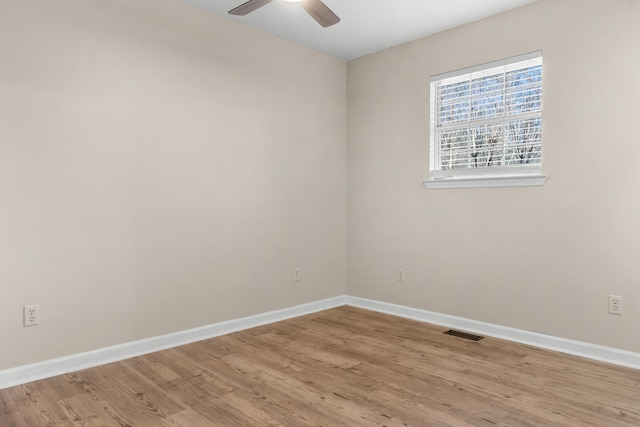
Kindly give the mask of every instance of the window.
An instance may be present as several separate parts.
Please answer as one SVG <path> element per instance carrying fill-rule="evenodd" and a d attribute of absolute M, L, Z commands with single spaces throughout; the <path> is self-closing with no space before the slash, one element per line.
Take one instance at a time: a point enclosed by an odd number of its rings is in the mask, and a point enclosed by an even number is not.
<path fill-rule="evenodd" d="M 431 98 L 430 179 L 423 182 L 427 188 L 451 188 L 543 185 L 546 179 L 541 173 L 542 151 L 542 52 L 535 52 L 516 57 L 432 77 L 430 83 Z"/>

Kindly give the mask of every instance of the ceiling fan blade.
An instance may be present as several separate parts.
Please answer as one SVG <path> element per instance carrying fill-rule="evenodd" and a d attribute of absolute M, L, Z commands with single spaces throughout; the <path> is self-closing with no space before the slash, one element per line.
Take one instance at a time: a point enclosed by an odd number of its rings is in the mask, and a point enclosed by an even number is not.
<path fill-rule="evenodd" d="M 326 27 L 333 25 L 340 22 L 340 18 L 320 0 L 304 0 L 301 4 L 304 9 L 308 12 L 311 17 L 317 21 L 321 26 Z"/>
<path fill-rule="evenodd" d="M 229 11 L 228 13 L 234 15 L 245 15 L 271 2 L 273 0 L 249 0 L 243 4 Z"/>

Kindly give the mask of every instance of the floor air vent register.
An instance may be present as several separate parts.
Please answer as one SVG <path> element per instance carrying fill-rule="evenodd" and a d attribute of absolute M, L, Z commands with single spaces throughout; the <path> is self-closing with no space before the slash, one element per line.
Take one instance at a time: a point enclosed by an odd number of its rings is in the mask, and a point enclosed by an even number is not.
<path fill-rule="evenodd" d="M 455 330 L 449 330 L 443 333 L 445 334 L 474 341 L 478 341 L 484 338 L 485 337 L 473 334 L 472 334 Z"/>

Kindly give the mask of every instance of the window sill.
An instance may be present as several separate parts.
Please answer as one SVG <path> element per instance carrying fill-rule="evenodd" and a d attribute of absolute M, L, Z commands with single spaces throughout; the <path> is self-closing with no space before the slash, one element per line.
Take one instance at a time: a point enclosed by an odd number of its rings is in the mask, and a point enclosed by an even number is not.
<path fill-rule="evenodd" d="M 528 187 L 543 186 L 548 177 L 543 175 L 525 175 L 521 176 L 498 176 L 476 177 L 453 178 L 435 179 L 424 180 L 423 183 L 427 189 L 449 189 L 472 188 L 485 188 L 508 187 Z"/>

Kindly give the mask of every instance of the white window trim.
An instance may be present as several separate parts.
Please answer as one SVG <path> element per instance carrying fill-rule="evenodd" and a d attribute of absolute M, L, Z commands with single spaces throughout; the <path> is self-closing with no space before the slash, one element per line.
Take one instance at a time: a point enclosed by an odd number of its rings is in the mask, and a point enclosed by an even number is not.
<path fill-rule="evenodd" d="M 531 174 L 533 175 L 511 176 L 485 176 L 463 177 L 452 177 L 444 179 L 431 178 L 423 181 L 425 188 L 430 189 L 453 189 L 476 188 L 522 187 L 538 187 L 543 186 L 548 178 L 548 176 L 540 174 Z"/>
<path fill-rule="evenodd" d="M 426 189 L 481 188 L 512 187 L 530 187 L 543 186 L 549 177 L 542 173 L 541 165 L 519 168 L 489 168 L 482 170 L 473 169 L 465 170 L 457 170 L 453 173 L 447 170 L 434 170 L 434 146 L 435 124 L 436 120 L 434 108 L 431 108 L 430 119 L 430 178 L 422 181 Z M 542 57 L 542 51 L 537 51 L 489 63 L 437 75 L 431 77 L 430 82 L 438 81 L 467 74 L 476 73 L 483 70 L 507 65 L 513 63 L 534 59 Z M 431 106 L 434 106 L 435 96 L 434 91 L 431 89 Z"/>

